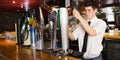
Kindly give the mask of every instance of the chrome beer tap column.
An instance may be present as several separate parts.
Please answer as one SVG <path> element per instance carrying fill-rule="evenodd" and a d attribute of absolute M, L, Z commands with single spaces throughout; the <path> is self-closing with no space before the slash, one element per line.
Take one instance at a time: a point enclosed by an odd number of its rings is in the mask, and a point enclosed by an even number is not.
<path fill-rule="evenodd" d="M 50 28 L 49 32 L 50 30 L 51 40 L 51 50 L 56 51 L 57 49 L 56 39 L 56 35 L 57 23 L 57 13 L 55 11 L 51 12 L 48 16 L 48 19 Z"/>

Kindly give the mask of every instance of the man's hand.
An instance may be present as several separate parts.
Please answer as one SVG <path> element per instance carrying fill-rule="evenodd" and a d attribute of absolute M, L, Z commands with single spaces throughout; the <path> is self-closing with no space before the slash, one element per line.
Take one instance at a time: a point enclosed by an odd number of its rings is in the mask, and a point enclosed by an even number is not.
<path fill-rule="evenodd" d="M 68 31 L 73 32 L 77 27 L 77 23 L 76 25 L 68 26 Z"/>
<path fill-rule="evenodd" d="M 79 13 L 80 12 L 75 9 L 73 9 L 73 14 L 77 19 L 82 15 Z"/>
<path fill-rule="evenodd" d="M 73 31 L 73 27 L 75 26 L 69 27 L 68 25 L 68 36 L 70 39 L 71 40 L 75 40 L 75 39 L 72 33 Z"/>

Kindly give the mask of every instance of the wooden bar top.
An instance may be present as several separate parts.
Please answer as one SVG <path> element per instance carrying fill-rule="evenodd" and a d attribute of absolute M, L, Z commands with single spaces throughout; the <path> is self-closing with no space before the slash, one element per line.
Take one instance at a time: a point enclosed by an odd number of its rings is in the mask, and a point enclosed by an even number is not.
<path fill-rule="evenodd" d="M 112 32 L 110 33 L 106 33 L 104 34 L 104 38 L 115 39 L 120 39 L 120 32 L 114 33 L 116 32 Z"/>
<path fill-rule="evenodd" d="M 32 49 L 29 47 L 24 47 L 16 45 L 14 41 L 8 40 L 3 40 L 5 39 L 1 40 L 0 41 L 0 60 L 80 60 L 80 59 L 68 56 L 58 57 L 57 57 L 52 54 L 41 51 L 35 50 L 37 49 Z"/>

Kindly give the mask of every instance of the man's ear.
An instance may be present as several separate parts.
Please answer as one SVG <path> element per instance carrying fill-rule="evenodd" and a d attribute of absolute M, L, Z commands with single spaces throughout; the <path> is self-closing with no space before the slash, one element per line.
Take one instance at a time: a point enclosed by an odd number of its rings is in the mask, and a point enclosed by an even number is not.
<path fill-rule="evenodd" d="M 95 13 L 97 13 L 97 9 L 94 9 Z"/>

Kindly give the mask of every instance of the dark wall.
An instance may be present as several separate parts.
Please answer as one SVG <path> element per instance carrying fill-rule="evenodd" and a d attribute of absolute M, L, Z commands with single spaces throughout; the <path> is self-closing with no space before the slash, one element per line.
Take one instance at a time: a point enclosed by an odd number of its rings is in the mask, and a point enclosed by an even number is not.
<path fill-rule="evenodd" d="M 9 12 L 0 12 L 0 33 L 4 32 L 5 31 L 14 31 L 15 29 L 15 24 L 18 19 L 21 18 L 21 13 L 17 13 Z"/>

